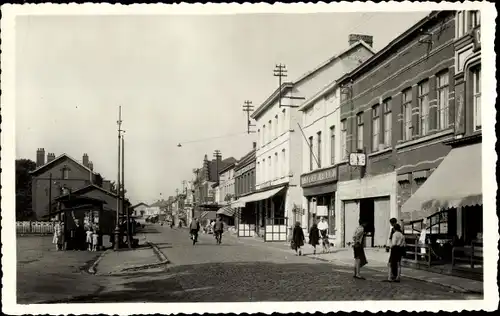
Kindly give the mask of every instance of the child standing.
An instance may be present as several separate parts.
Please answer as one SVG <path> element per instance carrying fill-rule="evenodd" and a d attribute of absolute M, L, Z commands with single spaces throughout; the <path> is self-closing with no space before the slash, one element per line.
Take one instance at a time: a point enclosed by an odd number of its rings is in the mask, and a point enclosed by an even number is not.
<path fill-rule="evenodd" d="M 98 242 L 99 236 L 96 229 L 95 228 L 92 234 L 92 251 L 96 252 L 98 247 Z"/>
<path fill-rule="evenodd" d="M 92 250 L 92 233 L 93 235 L 92 229 L 90 226 L 86 232 L 86 236 L 87 250 L 90 251 Z"/>

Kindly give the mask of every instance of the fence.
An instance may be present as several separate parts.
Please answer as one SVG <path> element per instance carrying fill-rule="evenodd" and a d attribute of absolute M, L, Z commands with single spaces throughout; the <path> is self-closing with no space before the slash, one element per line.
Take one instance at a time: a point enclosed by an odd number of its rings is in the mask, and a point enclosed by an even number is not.
<path fill-rule="evenodd" d="M 54 230 L 53 224 L 50 222 L 39 222 L 23 221 L 20 221 L 16 222 L 16 233 L 19 234 L 53 234 Z"/>

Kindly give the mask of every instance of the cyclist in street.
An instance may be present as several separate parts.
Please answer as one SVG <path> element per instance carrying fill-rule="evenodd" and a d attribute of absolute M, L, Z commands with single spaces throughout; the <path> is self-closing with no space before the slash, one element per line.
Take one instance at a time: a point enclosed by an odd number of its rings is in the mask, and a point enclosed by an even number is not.
<path fill-rule="evenodd" d="M 193 242 L 193 246 L 198 240 L 198 235 L 200 228 L 200 224 L 197 218 L 194 218 L 191 223 L 190 226 L 190 232 L 191 238 Z"/>
<path fill-rule="evenodd" d="M 321 236 L 323 249 L 323 252 L 329 252 L 330 244 L 329 246 L 328 233 L 328 224 L 325 219 L 323 216 L 317 226 Z"/>
<path fill-rule="evenodd" d="M 214 229 L 214 234 L 218 244 L 221 244 L 223 230 L 224 228 L 224 224 L 218 216 L 213 227 Z"/>

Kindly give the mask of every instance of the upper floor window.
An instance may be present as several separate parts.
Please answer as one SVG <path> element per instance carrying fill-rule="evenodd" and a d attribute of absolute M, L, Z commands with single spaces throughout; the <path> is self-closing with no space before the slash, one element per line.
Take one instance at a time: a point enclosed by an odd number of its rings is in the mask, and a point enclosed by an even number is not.
<path fill-rule="evenodd" d="M 335 126 L 331 126 L 330 129 L 330 149 L 331 165 L 334 165 L 335 163 Z"/>
<path fill-rule="evenodd" d="M 261 181 L 263 182 L 267 181 L 267 168 L 266 161 L 264 158 L 262 161 L 262 177 Z"/>
<path fill-rule="evenodd" d="M 278 158 L 278 154 L 277 151 L 274 155 L 274 169 L 275 167 L 274 174 L 275 179 L 276 177 L 277 179 L 281 172 L 281 170 L 279 168 Z"/>
<path fill-rule="evenodd" d="M 62 170 L 62 179 L 69 179 L 69 169 L 66 167 L 65 166 Z"/>
<path fill-rule="evenodd" d="M 409 88 L 402 92 L 402 103 L 403 125 L 403 140 L 406 141 L 411 140 L 412 136 L 412 105 L 411 107 L 412 99 L 412 92 L 411 88 Z"/>
<path fill-rule="evenodd" d="M 262 145 L 263 147 L 266 143 L 267 138 L 266 135 L 266 125 L 263 125 L 262 130 Z"/>
<path fill-rule="evenodd" d="M 448 128 L 449 124 L 449 114 L 448 107 L 449 101 L 448 97 L 449 91 L 449 74 L 447 70 L 437 75 L 436 79 L 436 83 L 438 112 L 438 120 L 439 124 L 438 129 L 444 129 Z"/>
<path fill-rule="evenodd" d="M 286 162 L 286 152 L 284 148 L 282 151 L 282 168 L 281 172 L 282 176 L 286 176 L 287 165 Z"/>
<path fill-rule="evenodd" d="M 273 174 L 272 163 L 271 156 L 268 156 L 268 173 L 269 171 L 268 178 L 269 176 L 268 180 L 274 179 L 273 178 Z"/>
<path fill-rule="evenodd" d="M 465 35 L 466 31 L 466 16 L 465 11 L 458 11 L 456 17 L 456 23 L 455 21 L 456 27 L 456 37 L 459 38 Z"/>
<path fill-rule="evenodd" d="M 363 145 L 363 135 L 364 131 L 363 116 L 363 112 L 359 113 L 358 113 L 356 117 L 357 123 L 357 149 L 362 150 L 364 146 Z"/>
<path fill-rule="evenodd" d="M 283 109 L 282 112 L 282 126 L 283 132 L 285 132 L 287 128 L 286 113 L 286 109 Z"/>
<path fill-rule="evenodd" d="M 318 142 L 317 140 L 318 144 L 317 153 L 318 155 L 317 160 L 318 158 L 317 165 L 318 163 L 318 168 L 321 168 L 321 149 L 322 145 L 321 140 L 321 132 L 318 132 L 317 134 Z"/>
<path fill-rule="evenodd" d="M 345 119 L 341 121 L 341 154 L 342 160 L 346 159 L 348 157 L 347 144 L 347 120 Z"/>
<path fill-rule="evenodd" d="M 376 105 L 372 107 L 372 150 L 373 152 L 377 151 L 379 147 L 380 131 L 380 105 Z"/>
<path fill-rule="evenodd" d="M 273 137 L 274 137 L 273 133 L 274 131 L 272 127 L 272 122 L 270 119 L 268 123 L 269 135 L 269 142 L 272 141 Z"/>
<path fill-rule="evenodd" d="M 275 137 L 278 137 L 280 133 L 279 124 L 278 114 L 277 116 L 276 114 L 275 119 Z"/>
<path fill-rule="evenodd" d="M 482 126 L 481 117 L 481 68 L 478 67 L 472 70 L 472 78 L 473 100 L 473 105 L 474 131 L 481 130 Z"/>
<path fill-rule="evenodd" d="M 391 146 L 392 140 L 392 101 L 390 98 L 383 101 L 384 121 L 384 143 L 387 147 Z"/>
<path fill-rule="evenodd" d="M 257 134 L 257 147 L 260 147 L 261 143 L 261 139 L 260 136 L 261 138 L 261 133 L 260 129 L 258 129 Z"/>
<path fill-rule="evenodd" d="M 311 137 L 313 136 L 309 137 L 309 158 L 310 156 L 309 163 L 310 161 L 309 168 L 311 172 L 313 169 L 313 137 Z"/>
<path fill-rule="evenodd" d="M 427 79 L 418 84 L 418 102 L 420 113 L 420 135 L 423 136 L 427 135 L 429 132 L 429 83 Z"/>
<path fill-rule="evenodd" d="M 480 25 L 480 19 L 481 19 L 480 15 L 480 11 L 478 10 L 473 10 L 475 11 L 470 11 L 470 19 L 471 27 L 474 28 Z"/>

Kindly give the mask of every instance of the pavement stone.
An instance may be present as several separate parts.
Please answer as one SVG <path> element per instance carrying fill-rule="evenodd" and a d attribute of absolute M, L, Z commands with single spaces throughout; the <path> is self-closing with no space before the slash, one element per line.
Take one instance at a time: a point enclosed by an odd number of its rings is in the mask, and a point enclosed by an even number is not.
<path fill-rule="evenodd" d="M 357 280 L 352 278 L 352 269 L 344 265 L 338 265 L 317 260 L 313 260 L 308 256 L 296 256 L 288 249 L 270 248 L 257 242 L 245 242 L 226 233 L 223 237 L 222 244 L 217 246 L 212 235 L 200 235 L 200 242 L 193 247 L 187 230 L 157 226 L 158 233 L 147 234 L 147 239 L 157 244 L 167 256 L 170 262 L 165 269 L 153 269 L 142 271 L 132 271 L 128 273 L 107 277 L 110 285 L 98 293 L 73 298 L 70 302 L 229 302 L 273 301 L 366 300 L 436 300 L 477 299 L 481 296 L 458 293 L 447 287 L 411 279 L 405 279 L 399 284 L 381 282 L 387 274 L 367 268 L 365 274 L 366 280 Z M 281 247 L 275 243 L 273 247 Z"/>

